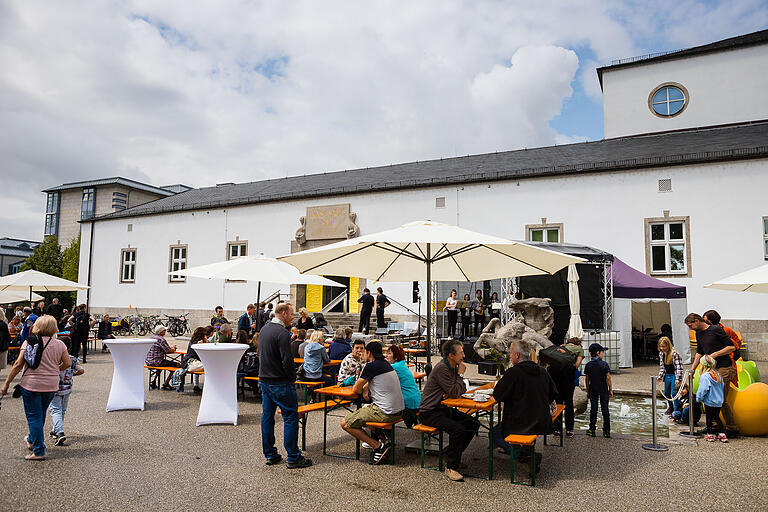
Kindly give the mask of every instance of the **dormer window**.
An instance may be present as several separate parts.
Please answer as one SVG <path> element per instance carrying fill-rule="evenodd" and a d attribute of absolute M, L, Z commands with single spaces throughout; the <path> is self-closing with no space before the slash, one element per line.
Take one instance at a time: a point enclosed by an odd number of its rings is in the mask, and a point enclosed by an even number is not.
<path fill-rule="evenodd" d="M 688 92 L 682 85 L 675 83 L 666 83 L 659 86 L 651 92 L 648 102 L 650 110 L 657 116 L 666 118 L 678 115 L 686 108 L 689 100 Z"/>

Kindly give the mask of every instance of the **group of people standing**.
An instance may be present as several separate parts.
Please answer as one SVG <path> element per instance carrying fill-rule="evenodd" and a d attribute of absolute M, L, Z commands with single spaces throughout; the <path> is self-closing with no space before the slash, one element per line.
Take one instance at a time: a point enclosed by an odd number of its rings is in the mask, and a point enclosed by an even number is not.
<path fill-rule="evenodd" d="M 462 301 L 463 307 L 459 307 L 459 302 L 457 298 L 457 289 L 452 289 L 449 296 L 446 300 L 444 309 L 446 313 L 448 323 L 447 332 L 447 336 L 456 338 L 457 325 L 460 313 L 461 317 L 461 339 L 465 339 L 469 337 L 471 328 L 474 325 L 472 336 L 479 336 L 486 324 L 493 318 L 500 318 L 500 309 L 492 307 L 499 302 L 498 292 L 492 292 L 490 299 L 486 301 L 483 297 L 483 290 L 477 289 L 473 299 L 469 293 L 465 293 Z"/>

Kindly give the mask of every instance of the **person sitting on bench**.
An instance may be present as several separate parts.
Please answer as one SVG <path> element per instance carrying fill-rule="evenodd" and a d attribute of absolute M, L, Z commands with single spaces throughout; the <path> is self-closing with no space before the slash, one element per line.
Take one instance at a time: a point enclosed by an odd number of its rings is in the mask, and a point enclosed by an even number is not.
<path fill-rule="evenodd" d="M 365 353 L 365 343 L 363 339 L 358 339 L 353 342 L 352 352 L 345 357 L 342 361 L 337 378 L 338 384 L 342 386 L 348 386 L 353 384 L 360 375 L 362 368 L 365 363 L 364 359 Z"/>
<path fill-rule="evenodd" d="M 493 395 L 496 401 L 503 404 L 501 428 L 494 428 L 494 442 L 509 452 L 509 446 L 503 439 L 510 434 L 523 435 L 545 435 L 554 433 L 550 404 L 557 398 L 556 384 L 544 368 L 530 360 L 530 347 L 524 342 L 517 340 L 510 345 L 510 362 L 512 366 L 506 371 L 495 387 Z M 514 456 L 519 462 L 530 463 L 530 455 L 525 455 L 515 447 Z M 540 453 L 536 453 L 536 471 L 538 471 L 541 459 Z"/>
<path fill-rule="evenodd" d="M 328 363 L 330 359 L 322 343 L 324 337 L 322 332 L 316 331 L 305 347 L 304 352 L 303 375 L 301 378 L 305 381 L 322 382 L 328 385 L 332 385 L 335 383 L 333 377 L 326 377 L 323 372 L 323 363 Z"/>
<path fill-rule="evenodd" d="M 166 329 L 164 325 L 157 325 L 154 330 L 154 334 L 150 337 L 155 340 L 154 344 L 150 347 L 145 360 L 145 365 L 152 367 L 181 367 L 178 362 L 166 359 L 165 355 L 176 351 L 176 345 L 170 346 L 165 339 Z M 166 380 L 162 387 L 163 390 L 173 390 L 174 388 L 169 385 L 173 373 L 169 371 Z M 159 371 L 158 371 L 153 382 L 149 384 L 151 389 L 156 389 L 159 384 Z"/>
<path fill-rule="evenodd" d="M 367 404 L 343 418 L 340 423 L 343 429 L 358 440 L 366 443 L 374 449 L 369 463 L 373 465 L 378 464 L 384 461 L 392 448 L 391 444 L 387 441 L 383 442 L 368 435 L 362 427 L 368 422 L 385 423 L 393 423 L 399 421 L 403 410 L 405 406 L 397 374 L 390 364 L 384 357 L 381 342 L 373 341 L 367 344 L 365 350 L 365 358 L 366 364 L 360 376 L 353 386 L 353 391 L 362 395 L 365 400 L 370 399 L 372 403 Z"/>

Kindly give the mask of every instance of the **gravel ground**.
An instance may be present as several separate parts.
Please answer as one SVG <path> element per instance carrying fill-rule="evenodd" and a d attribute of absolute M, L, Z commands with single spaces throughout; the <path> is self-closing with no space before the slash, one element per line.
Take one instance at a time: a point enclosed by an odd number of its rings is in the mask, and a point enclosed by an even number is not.
<path fill-rule="evenodd" d="M 536 445 L 545 458 L 536 488 L 509 485 L 508 458 L 497 454 L 495 480 L 468 479 L 462 483 L 451 483 L 440 473 L 420 468 L 417 455 L 403 450 L 404 443 L 418 439 L 414 432 L 398 431 L 397 466 L 371 466 L 361 462 L 322 457 L 322 413 L 309 416 L 307 456 L 315 460 L 315 467 L 288 471 L 284 465 L 266 467 L 261 453 L 259 424 L 260 404 L 250 395 L 240 403 L 240 425 L 194 427 L 199 398 L 190 391 L 183 394 L 155 389 L 149 393 L 146 411 L 104 412 L 113 368 L 109 354 L 94 353 L 85 366 L 86 374 L 76 378 L 65 426 L 70 446 L 56 447 L 49 443 L 47 462 L 24 461 L 26 425 L 21 400 L 5 397 L 0 415 L 0 479 L 3 483 L 0 510 L 56 510 L 68 503 L 108 510 L 208 508 L 227 509 L 341 510 L 346 509 L 406 510 L 473 509 L 559 510 L 621 508 L 628 510 L 650 510 L 717 505 L 718 510 L 765 510 L 768 506 L 768 438 L 742 438 L 725 445 L 719 443 L 677 444 L 671 441 L 669 452 L 655 453 L 641 449 L 642 440 L 626 438 L 588 438 L 577 434 L 562 447 Z M 486 470 L 487 439 L 478 438 L 464 455 L 471 472 L 480 473 Z M 338 419 L 329 419 L 329 442 L 335 452 L 354 454 L 354 445 L 338 426 Z M 734 479 L 729 468 L 750 468 Z M 706 482 L 706 489 L 691 490 L 690 484 Z M 278 444 L 282 429 L 278 419 Z"/>

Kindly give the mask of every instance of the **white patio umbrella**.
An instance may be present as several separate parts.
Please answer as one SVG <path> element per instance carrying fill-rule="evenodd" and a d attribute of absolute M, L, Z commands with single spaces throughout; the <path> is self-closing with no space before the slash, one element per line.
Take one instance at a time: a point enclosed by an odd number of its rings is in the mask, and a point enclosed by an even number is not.
<path fill-rule="evenodd" d="M 26 271 L 0 277 L 0 291 L 5 291 L 26 292 L 31 303 L 33 291 L 71 291 L 84 290 L 89 288 L 88 286 L 58 277 L 34 270 L 28 270 Z"/>
<path fill-rule="evenodd" d="M 706 285 L 705 288 L 709 288 L 743 292 L 745 291 L 763 293 L 768 293 L 768 264 L 766 264 Z"/>
<path fill-rule="evenodd" d="M 568 266 L 568 275 L 567 277 L 569 293 L 569 302 L 571 314 L 566 339 L 574 337 L 583 338 L 583 330 L 580 315 L 580 301 L 578 285 L 579 276 L 574 263 Z"/>
<path fill-rule="evenodd" d="M 0 303 L 12 303 L 28 301 L 38 301 L 43 299 L 43 297 L 36 293 L 32 293 L 31 297 L 27 294 L 23 292 L 17 291 L 2 291 L 0 294 Z"/>
<path fill-rule="evenodd" d="M 390 230 L 351 239 L 277 258 L 295 266 L 303 273 L 359 277 L 380 281 L 410 281 L 427 280 L 427 353 L 429 362 L 431 351 L 431 281 L 463 281 L 470 282 L 525 275 L 553 274 L 567 265 L 584 261 L 580 258 L 468 230 L 455 226 L 429 221 L 415 221 Z"/>
<path fill-rule="evenodd" d="M 260 302 L 261 286 L 262 282 L 278 284 L 304 284 L 340 287 L 344 287 L 344 285 L 317 275 L 302 275 L 297 268 L 288 263 L 261 255 L 243 256 L 224 261 L 169 272 L 169 275 L 182 275 L 210 279 L 226 279 L 235 280 L 258 281 L 257 296 L 257 302 Z"/>

